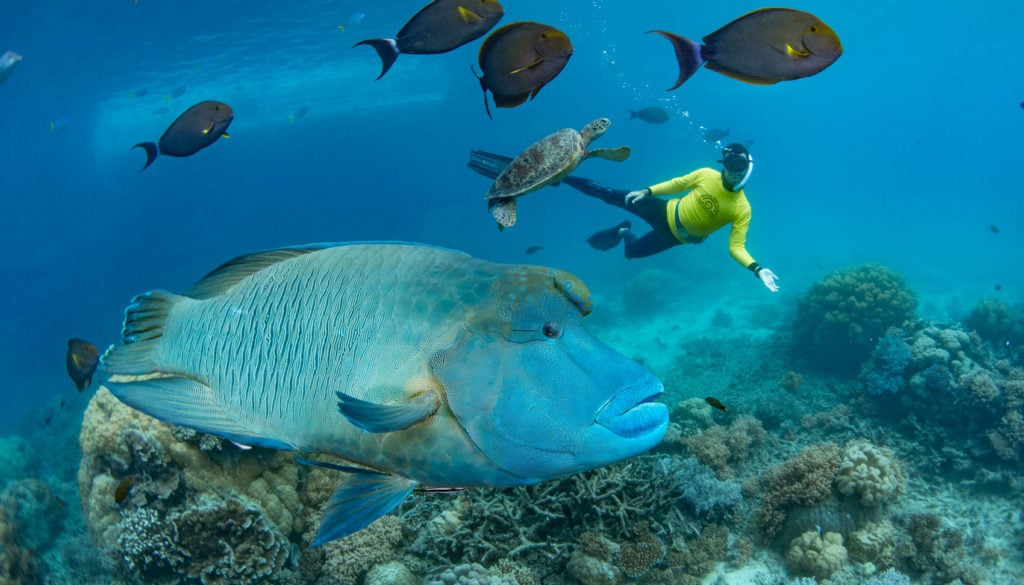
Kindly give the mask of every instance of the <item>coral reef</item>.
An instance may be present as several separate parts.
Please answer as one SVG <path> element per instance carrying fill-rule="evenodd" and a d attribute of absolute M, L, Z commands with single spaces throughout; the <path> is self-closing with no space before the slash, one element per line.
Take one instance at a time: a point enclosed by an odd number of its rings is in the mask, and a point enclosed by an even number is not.
<path fill-rule="evenodd" d="M 427 582 L 426 585 L 520 585 L 516 579 L 509 575 L 496 574 L 479 564 L 475 563 L 460 564 L 441 574 L 437 580 Z"/>
<path fill-rule="evenodd" d="M 681 440 L 687 448 L 690 454 L 703 464 L 714 469 L 717 475 L 724 479 L 732 476 L 733 472 L 729 464 L 740 464 L 746 460 L 751 446 L 765 440 L 766 433 L 759 420 L 749 415 L 737 417 L 728 427 L 713 425 L 698 434 L 685 436 Z"/>
<path fill-rule="evenodd" d="M 872 352 L 869 360 L 863 365 L 861 377 L 868 393 L 874 396 L 895 394 L 904 389 L 906 382 L 904 378 L 904 373 L 910 361 L 911 355 L 911 347 L 895 333 L 887 333 L 878 343 Z"/>
<path fill-rule="evenodd" d="M 1013 361 L 1002 358 L 1002 349 L 958 327 L 927 322 L 917 322 L 902 330 L 891 331 L 879 344 L 876 353 L 899 354 L 899 360 L 870 360 L 861 372 L 861 382 L 868 394 L 873 396 L 884 415 L 911 427 L 910 431 L 924 443 L 941 448 L 947 444 L 975 458 L 991 458 L 1013 463 L 1024 459 L 1024 369 Z M 898 393 L 877 394 L 879 387 L 901 389 Z M 909 356 L 903 368 L 903 346 L 909 347 Z"/>
<path fill-rule="evenodd" d="M 847 562 L 848 555 L 841 535 L 834 532 L 827 532 L 821 535 L 816 530 L 811 530 L 792 540 L 786 552 L 785 557 L 788 568 L 793 572 L 799 574 L 809 574 L 820 580 L 828 579 Z"/>
<path fill-rule="evenodd" d="M 19 531 L 21 527 L 16 518 L 12 518 L 10 513 L 4 505 L 0 503 L 0 583 L 7 585 L 31 585 L 41 582 L 38 561 L 32 551 L 21 545 L 18 541 Z"/>
<path fill-rule="evenodd" d="M 198 446 L 204 439 L 186 442 L 176 440 L 172 427 L 133 410 L 116 400 L 105 388 L 94 395 L 85 413 L 80 438 L 82 457 L 78 477 L 85 520 L 94 541 L 124 572 L 151 583 L 165 583 L 176 572 L 207 584 L 240 582 L 269 583 L 286 581 L 292 573 L 285 566 L 293 550 L 290 538 L 298 527 L 295 515 L 299 508 L 297 467 L 286 454 L 259 449 L 244 451 L 234 448 L 203 450 Z M 119 487 L 125 491 L 123 497 L 115 495 Z"/>
<path fill-rule="evenodd" d="M 366 574 L 363 581 L 363 585 L 419 585 L 419 579 L 402 563 L 398 561 L 391 561 L 373 566 Z"/>
<path fill-rule="evenodd" d="M 774 539 L 780 532 L 792 508 L 798 506 L 810 507 L 821 503 L 831 497 L 834 478 L 840 464 L 841 452 L 837 445 L 828 443 L 809 446 L 796 455 L 780 464 L 768 469 L 763 478 L 763 494 L 757 514 L 757 521 L 763 536 L 770 540 Z"/>
<path fill-rule="evenodd" d="M 904 464 L 895 458 L 889 449 L 876 447 L 866 440 L 850 441 L 845 447 L 835 479 L 836 486 L 840 493 L 857 498 L 861 505 L 868 507 L 877 506 L 894 501 L 903 491 L 907 476 Z"/>
<path fill-rule="evenodd" d="M 395 516 L 384 516 L 363 530 L 342 539 L 331 541 L 316 549 L 314 554 L 307 555 L 310 562 L 322 566 L 323 576 L 319 582 L 320 585 L 345 585 L 356 583 L 362 574 L 379 564 L 395 560 L 399 544 L 403 541 L 401 520 Z M 311 540 L 317 530 L 312 525 L 306 541 Z"/>
<path fill-rule="evenodd" d="M 963 323 L 967 330 L 974 332 L 985 341 L 997 343 L 1004 343 L 1013 335 L 1020 335 L 1020 317 L 1015 318 L 1010 308 L 1003 300 L 995 298 L 983 298 L 975 305 L 963 319 Z"/>
<path fill-rule="evenodd" d="M 811 286 L 799 300 L 794 328 L 794 355 L 811 367 L 842 374 L 855 373 L 887 330 L 914 318 L 917 305 L 917 297 L 899 274 L 891 269 L 877 264 L 866 264 L 833 272 Z"/>
<path fill-rule="evenodd" d="M 737 505 L 742 502 L 741 485 L 736 480 L 725 481 L 719 480 L 711 470 L 693 458 L 680 459 L 673 457 L 663 457 L 659 462 L 660 471 L 678 485 L 678 489 L 682 498 L 694 511 L 698 517 L 709 517 L 719 519 L 728 518 Z"/>

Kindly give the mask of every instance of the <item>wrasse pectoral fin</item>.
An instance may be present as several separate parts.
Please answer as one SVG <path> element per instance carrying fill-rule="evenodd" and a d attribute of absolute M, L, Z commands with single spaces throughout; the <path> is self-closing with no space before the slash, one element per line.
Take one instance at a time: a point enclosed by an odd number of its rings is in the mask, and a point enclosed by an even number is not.
<path fill-rule="evenodd" d="M 337 392 L 339 412 L 352 424 L 368 432 L 375 433 L 398 431 L 409 427 L 427 418 L 436 412 L 440 404 L 437 396 L 432 392 L 423 393 L 404 403 L 388 404 L 373 403 L 359 399 L 339 391 Z"/>
<path fill-rule="evenodd" d="M 367 470 L 359 470 L 363 472 L 350 476 L 335 492 L 329 501 L 317 534 L 312 543 L 314 547 L 336 539 L 355 533 L 391 511 L 410 495 L 416 487 L 418 483 L 404 478 Z"/>
<path fill-rule="evenodd" d="M 226 139 L 230 139 L 230 135 L 226 132 L 223 132 L 221 136 Z"/>

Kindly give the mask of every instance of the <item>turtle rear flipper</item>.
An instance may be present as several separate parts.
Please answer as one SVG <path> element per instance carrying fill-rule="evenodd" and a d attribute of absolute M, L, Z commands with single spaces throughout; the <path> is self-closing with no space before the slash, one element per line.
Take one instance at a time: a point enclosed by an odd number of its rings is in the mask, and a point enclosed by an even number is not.
<path fill-rule="evenodd" d="M 488 207 L 497 223 L 499 231 L 503 231 L 506 227 L 510 227 L 516 223 L 516 199 L 513 197 L 507 197 L 489 200 Z"/>
<path fill-rule="evenodd" d="M 617 162 L 623 162 L 630 156 L 631 152 L 630 148 L 626 146 L 615 148 L 599 148 L 588 151 L 586 156 L 601 158 Z"/>

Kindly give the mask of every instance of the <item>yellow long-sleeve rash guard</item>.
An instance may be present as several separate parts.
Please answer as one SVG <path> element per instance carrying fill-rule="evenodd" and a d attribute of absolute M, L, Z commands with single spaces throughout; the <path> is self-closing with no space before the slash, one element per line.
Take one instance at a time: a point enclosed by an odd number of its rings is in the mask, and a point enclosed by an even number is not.
<path fill-rule="evenodd" d="M 736 261 L 746 268 L 756 263 L 745 247 L 746 237 L 751 217 L 751 207 L 743 190 L 731 192 L 724 188 L 720 171 L 709 168 L 701 168 L 690 173 L 649 187 L 651 194 L 657 196 L 677 194 L 689 190 L 686 195 L 670 200 L 667 206 L 667 222 L 672 232 L 679 241 L 687 243 L 687 236 L 698 238 L 706 237 L 728 223 L 732 224 L 729 240 L 729 253 Z"/>

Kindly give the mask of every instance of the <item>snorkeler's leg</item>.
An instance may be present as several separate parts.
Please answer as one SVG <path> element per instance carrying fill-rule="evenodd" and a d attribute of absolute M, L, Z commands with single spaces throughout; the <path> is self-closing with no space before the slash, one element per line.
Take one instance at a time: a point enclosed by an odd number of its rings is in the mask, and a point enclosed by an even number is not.
<path fill-rule="evenodd" d="M 667 228 L 663 230 L 655 229 L 651 231 L 639 238 L 630 231 L 624 232 L 623 237 L 625 252 L 625 257 L 628 259 L 648 257 L 666 250 L 680 244 L 680 243 Z"/>
<path fill-rule="evenodd" d="M 616 189 L 609 187 L 592 180 L 580 177 L 570 175 L 562 179 L 562 182 L 578 190 L 586 195 L 600 199 L 606 203 L 628 211 L 633 211 L 625 206 L 625 195 L 629 192 L 628 190 Z"/>

